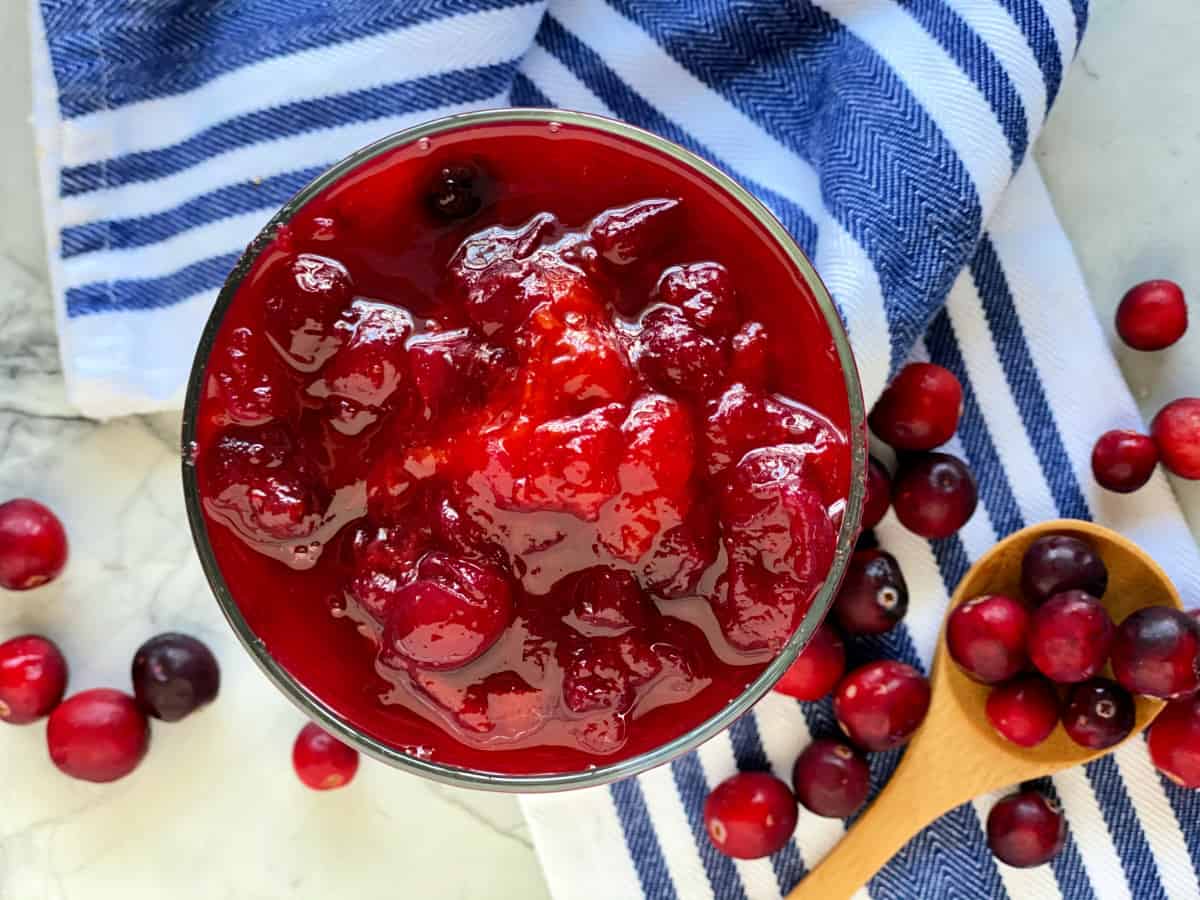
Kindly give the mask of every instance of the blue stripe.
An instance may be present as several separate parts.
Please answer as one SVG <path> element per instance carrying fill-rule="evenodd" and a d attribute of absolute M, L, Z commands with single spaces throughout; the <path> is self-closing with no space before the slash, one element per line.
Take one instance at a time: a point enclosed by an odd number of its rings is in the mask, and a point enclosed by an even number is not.
<path fill-rule="evenodd" d="M 556 105 L 523 73 L 517 70 L 513 77 L 510 93 L 510 105 L 521 107 L 552 107 Z"/>
<path fill-rule="evenodd" d="M 1138 900 L 1165 900 L 1166 895 L 1156 870 L 1156 863 L 1124 782 L 1113 758 L 1110 754 L 1086 764 L 1085 769 L 1098 798 L 1103 798 L 1099 806 L 1109 833 L 1112 839 L 1128 884 Z"/>
<path fill-rule="evenodd" d="M 1089 881 L 1078 846 L 1068 822 L 1067 834 L 1062 850 L 1051 859 L 1050 864 L 1064 900 L 1095 900 L 1096 894 Z M 1032 783 L 1061 807 L 1062 802 L 1051 778 L 1044 778 Z"/>
<path fill-rule="evenodd" d="M 1200 790 L 1181 788 L 1159 772 L 1159 778 L 1175 816 L 1179 823 L 1192 863 L 1194 876 L 1200 883 Z"/>
<path fill-rule="evenodd" d="M 1047 107 L 1054 102 L 1061 84 L 1063 73 L 1062 61 L 1063 55 L 1050 21 L 1038 0 L 1001 0 L 1002 5 L 1007 9 L 1020 28 L 1040 68 L 1046 88 Z"/>
<path fill-rule="evenodd" d="M 710 790 L 696 754 L 691 753 L 671 763 L 672 775 L 690 826 L 695 844 L 714 895 L 722 900 L 746 900 L 745 889 L 732 859 L 717 851 L 707 834 L 703 817 L 703 805 Z"/>
<path fill-rule="evenodd" d="M 66 293 L 66 309 L 68 317 L 127 310 L 148 310 L 170 306 L 208 290 L 214 290 L 220 287 L 240 256 L 240 251 L 198 261 L 171 274 L 160 278 L 91 283 L 82 287 L 69 289 Z"/>
<path fill-rule="evenodd" d="M 638 781 L 634 779 L 627 779 L 610 785 L 610 790 L 628 849 L 638 875 L 644 897 L 656 900 L 676 900 L 676 893 Z"/>
<path fill-rule="evenodd" d="M 1085 30 L 1087 25 L 1089 13 L 1089 4 L 1088 0 L 1071 0 L 1073 11 L 1075 16 L 1076 30 L 1076 53 L 1077 53 Z"/>

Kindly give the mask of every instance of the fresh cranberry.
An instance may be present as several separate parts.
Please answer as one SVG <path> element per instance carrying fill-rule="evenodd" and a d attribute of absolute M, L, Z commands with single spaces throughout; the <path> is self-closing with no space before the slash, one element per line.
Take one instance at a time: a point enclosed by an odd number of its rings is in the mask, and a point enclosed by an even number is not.
<path fill-rule="evenodd" d="M 594 246 L 603 258 L 618 266 L 626 265 L 644 257 L 668 241 L 679 227 L 684 209 L 678 199 L 656 198 L 640 201 L 625 207 L 607 210 L 592 220 L 588 232 Z"/>
<path fill-rule="evenodd" d="M 1187 307 L 1182 289 L 1175 282 L 1160 279 L 1147 281 L 1134 286 L 1123 296 L 1116 313 L 1116 329 L 1123 341 L 1135 350 L 1154 351 L 1163 349 L 1175 343 L 1185 333 L 1188 322 Z"/>
<path fill-rule="evenodd" d="M 570 609 L 564 621 L 578 632 L 589 637 L 616 636 L 644 627 L 648 621 L 647 600 L 634 577 L 628 572 L 605 567 L 586 569 L 573 579 L 570 588 Z"/>
<path fill-rule="evenodd" d="M 1136 694 L 1166 699 L 1175 699 L 1196 692 L 1200 687 L 1200 626 L 1194 618 L 1174 608 L 1163 606 L 1150 606 L 1136 611 L 1126 618 L 1117 629 L 1111 650 L 1111 659 L 1114 676 L 1123 687 Z"/>
<path fill-rule="evenodd" d="M 833 613 L 843 630 L 850 634 L 881 634 L 889 630 L 902 620 L 908 608 L 908 589 L 898 563 L 892 555 L 877 549 L 856 552 L 852 557 L 833 607 Z"/>
<path fill-rule="evenodd" d="M 12 724 L 28 724 L 49 714 L 61 701 L 67 683 L 68 671 L 66 661 L 57 646 L 51 641 L 40 636 L 25 635 L 0 643 L 0 720 Z"/>
<path fill-rule="evenodd" d="M 911 363 L 901 370 L 877 401 L 869 416 L 869 425 L 874 433 L 897 450 L 921 451 L 930 450 L 949 441 L 956 429 L 962 411 L 963 397 L 962 387 L 956 376 L 947 369 L 931 363 Z"/>
<path fill-rule="evenodd" d="M 845 651 L 842 639 L 828 623 L 821 623 L 802 651 L 777 682 L 774 689 L 778 692 L 803 701 L 813 701 L 821 699 L 831 691 L 845 672 Z"/>
<path fill-rule="evenodd" d="M 923 721 L 929 707 L 931 693 L 928 680 L 914 668 L 904 663 L 890 660 L 883 660 L 865 664 L 847 675 L 835 690 L 833 706 L 834 715 L 844 731 L 855 744 L 869 751 L 883 751 L 893 749 L 906 743 Z"/>
<path fill-rule="evenodd" d="M 869 457 L 866 487 L 861 526 L 864 531 L 874 528 L 884 517 L 891 504 L 892 483 L 890 472 L 873 456 Z"/>
<path fill-rule="evenodd" d="M 1082 682 L 1098 674 L 1107 661 L 1115 633 L 1115 627 L 1105 608 L 1096 598 L 1082 590 L 1072 590 L 1056 594 L 1035 610 L 1030 621 L 1028 644 L 1030 657 L 1036 668 L 1056 683 Z"/>
<path fill-rule="evenodd" d="M 1129 430 L 1111 430 L 1101 435 L 1094 447 L 1091 460 L 1093 474 L 1098 484 L 1105 489 L 1120 493 L 1129 493 L 1145 485 L 1151 477 L 1158 462 L 1158 449 L 1151 437 Z"/>
<path fill-rule="evenodd" d="M 94 782 L 112 782 L 127 775 L 137 767 L 147 752 L 150 736 L 148 720 L 133 698 L 119 691 L 108 689 L 92 689 L 74 695 L 58 705 L 50 715 L 46 735 L 50 758 L 59 769 L 71 777 Z"/>
<path fill-rule="evenodd" d="M 1046 796 L 1035 790 L 1024 790 L 998 801 L 990 812 L 987 821 L 987 838 L 989 847 L 996 858 L 1010 866 L 1025 868 L 1041 865 L 1053 858 L 1062 848 L 1066 839 L 1066 821 L 1061 809 Z"/>
<path fill-rule="evenodd" d="M 25 590 L 40 586 L 56 578 L 64 568 L 68 557 L 67 537 L 61 522 L 47 507 L 37 501 L 21 498 L 0 504 L 0 586 L 10 590 Z"/>
<path fill-rule="evenodd" d="M 843 741 L 832 739 L 818 739 L 809 745 L 796 760 L 793 771 L 793 785 L 797 799 L 807 809 L 821 816 L 836 818 L 846 818 L 858 811 L 865 802 L 869 791 L 869 766 L 863 754 Z"/>
<path fill-rule="evenodd" d="M 1151 724 L 1148 737 L 1149 752 L 1154 765 L 1167 777 L 1180 786 L 1187 788 L 1200 788 L 1200 693 L 1168 703 Z"/>
<path fill-rule="evenodd" d="M 1173 401 L 1162 408 L 1151 422 L 1151 432 L 1163 463 L 1171 472 L 1185 479 L 1200 479 L 1200 398 L 1185 397 Z"/>
<path fill-rule="evenodd" d="M 1062 715 L 1063 726 L 1069 737 L 1077 744 L 1092 749 L 1105 749 L 1118 743 L 1131 733 L 1135 722 L 1135 709 L 1133 699 L 1129 692 L 1115 682 L 1102 678 L 1094 678 L 1072 686 L 1067 696 Z"/>
<path fill-rule="evenodd" d="M 132 665 L 132 680 L 136 699 L 150 716 L 174 723 L 214 700 L 219 690 L 220 674 L 217 660 L 207 646 L 195 638 L 177 633 L 164 633 L 149 639 L 136 652 Z"/>
<path fill-rule="evenodd" d="M 449 222 L 465 219 L 478 212 L 484 201 L 484 195 L 489 186 L 489 181 L 478 165 L 468 162 L 459 162 L 440 169 L 431 184 L 426 195 L 426 204 L 431 213 L 438 219 Z"/>
<path fill-rule="evenodd" d="M 1030 623 L 1028 611 L 1022 603 L 1005 595 L 989 594 L 967 600 L 953 609 L 948 619 L 946 633 L 947 648 L 951 656 L 967 675 L 977 681 L 992 684 L 1005 681 L 1024 669 L 1028 662 L 1026 647 Z"/>
<path fill-rule="evenodd" d="M 651 384 L 669 394 L 701 398 L 711 395 L 725 377 L 726 362 L 720 345 L 693 326 L 681 311 L 672 307 L 661 306 L 650 309 L 643 317 L 635 351 L 638 367 Z"/>
<path fill-rule="evenodd" d="M 317 371 L 344 342 L 344 332 L 337 327 L 341 315 L 351 300 L 352 282 L 344 265 L 335 259 L 311 253 L 300 253 L 289 259 L 276 275 L 275 289 L 264 302 L 264 319 L 268 336 L 284 360 L 296 370 L 307 373 Z"/>
<path fill-rule="evenodd" d="M 1025 674 L 993 688 L 990 692 L 985 707 L 987 718 L 997 733 L 1009 741 L 1023 747 L 1033 747 L 1045 740 L 1052 732 L 1059 719 L 1059 699 L 1054 684 L 1038 674 Z"/>
<path fill-rule="evenodd" d="M 893 483 L 892 504 L 901 523 L 917 535 L 930 539 L 947 537 L 959 530 L 970 518 L 976 508 L 978 496 L 975 479 L 967 465 L 957 457 L 943 453 L 932 453 L 915 456 L 902 462 Z"/>
<path fill-rule="evenodd" d="M 738 326 L 740 315 L 731 276 L 725 267 L 716 262 L 703 262 L 685 266 L 675 266 L 664 271 L 655 290 L 656 299 L 680 308 L 691 323 L 704 332 L 715 335 L 730 335 Z M 762 326 L 757 323 L 749 323 L 757 326 L 762 331 Z"/>
<path fill-rule="evenodd" d="M 784 782 L 765 772 L 741 772 L 727 779 L 713 789 L 705 801 L 703 814 L 708 835 L 714 846 L 725 855 L 742 859 L 753 859 L 767 856 L 783 848 L 792 837 L 798 818 L 798 809 L 795 797 Z"/>
<path fill-rule="evenodd" d="M 1026 598 L 1035 603 L 1041 603 L 1053 595 L 1070 590 L 1083 590 L 1095 597 L 1102 597 L 1107 588 L 1108 575 L 1106 566 L 1091 544 L 1079 537 L 1063 534 L 1041 536 L 1029 546 L 1021 561 L 1021 588 Z"/>
<path fill-rule="evenodd" d="M 760 322 L 752 321 L 744 324 L 731 339 L 730 379 L 759 390 L 767 389 L 770 380 L 770 342 L 767 330 Z"/>
<path fill-rule="evenodd" d="M 292 757 L 293 767 L 301 782 L 313 790 L 329 790 L 343 787 L 351 782 L 357 771 L 359 763 L 359 753 L 327 733 L 314 723 L 309 723 L 302 728 L 294 742 Z"/>

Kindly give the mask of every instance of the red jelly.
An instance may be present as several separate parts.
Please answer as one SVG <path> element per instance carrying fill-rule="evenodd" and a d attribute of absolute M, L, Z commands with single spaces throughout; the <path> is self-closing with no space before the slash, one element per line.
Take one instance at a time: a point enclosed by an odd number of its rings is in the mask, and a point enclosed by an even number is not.
<path fill-rule="evenodd" d="M 213 554 L 248 625 L 284 669 L 357 728 L 403 751 L 449 765 L 513 774 L 575 771 L 648 751 L 698 726 L 737 697 L 789 639 L 830 570 L 850 482 L 850 414 L 844 377 L 828 326 L 800 272 L 755 218 L 687 166 L 624 138 L 574 126 L 515 123 L 464 128 L 383 152 L 314 196 L 260 253 L 229 304 L 208 357 L 196 419 L 197 478 Z"/>

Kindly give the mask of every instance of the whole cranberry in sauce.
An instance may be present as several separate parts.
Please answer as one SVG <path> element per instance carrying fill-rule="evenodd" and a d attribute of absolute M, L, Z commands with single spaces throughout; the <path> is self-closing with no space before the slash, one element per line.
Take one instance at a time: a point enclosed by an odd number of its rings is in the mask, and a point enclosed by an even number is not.
<path fill-rule="evenodd" d="M 875 404 L 869 416 L 869 424 L 874 433 L 897 450 L 921 451 L 930 450 L 947 442 L 954 434 L 962 411 L 963 393 L 957 377 L 947 369 L 931 363 L 910 363 L 900 371 Z"/>

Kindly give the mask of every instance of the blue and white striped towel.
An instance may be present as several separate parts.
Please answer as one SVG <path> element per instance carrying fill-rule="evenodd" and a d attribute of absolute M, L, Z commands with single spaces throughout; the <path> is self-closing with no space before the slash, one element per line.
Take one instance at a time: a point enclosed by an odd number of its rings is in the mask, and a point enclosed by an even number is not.
<path fill-rule="evenodd" d="M 860 649 L 928 665 L 946 597 L 973 558 L 1022 524 L 1062 515 L 1095 518 L 1143 542 L 1174 576 L 1185 597 L 1200 597 L 1200 559 L 1162 476 L 1134 496 L 1098 491 L 1087 472 L 1091 440 L 1109 427 L 1140 427 L 1138 412 L 1089 307 L 1083 281 L 1029 151 L 1077 47 L 1087 16 L 1086 0 L 635 0 L 412 0 L 402 3 L 350 0 L 41 0 L 34 33 L 40 51 L 36 111 L 63 355 L 73 399 L 90 415 L 104 416 L 176 405 L 196 337 L 219 285 L 240 249 L 274 208 L 327 164 L 375 137 L 427 118 L 489 105 L 559 105 L 618 116 L 658 132 L 712 159 L 768 201 L 815 261 L 843 311 L 871 401 L 892 369 L 910 357 L 931 358 L 956 372 L 967 390 L 963 424 L 951 450 L 969 459 L 981 482 L 981 508 L 959 536 L 927 544 L 886 519 L 878 534 L 904 565 L 914 600 L 905 627 Z M 770 767 L 782 775 L 811 735 L 833 729 L 829 706 L 772 698 L 700 751 L 638 779 L 605 789 L 523 802 L 555 898 L 775 898 L 792 886 L 842 834 L 842 823 L 803 815 L 794 843 L 770 860 L 736 863 L 714 853 L 703 833 L 699 812 L 707 789 L 739 767 Z M 955 810 L 912 842 L 867 888 L 875 898 L 1196 898 L 1200 851 L 1200 795 L 1179 790 L 1153 772 L 1142 740 L 1112 756 L 1052 779 L 1071 823 L 1067 848 L 1048 866 L 1026 871 L 998 865 L 986 850 L 981 825 L 991 797 Z M 884 783 L 897 758 L 888 753 L 872 759 L 875 783 Z"/>

